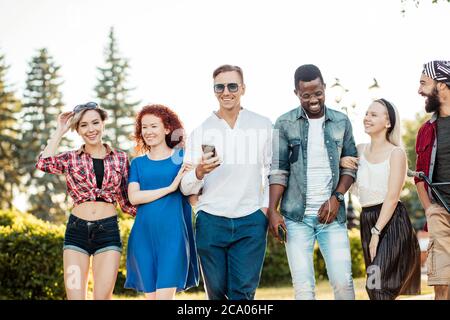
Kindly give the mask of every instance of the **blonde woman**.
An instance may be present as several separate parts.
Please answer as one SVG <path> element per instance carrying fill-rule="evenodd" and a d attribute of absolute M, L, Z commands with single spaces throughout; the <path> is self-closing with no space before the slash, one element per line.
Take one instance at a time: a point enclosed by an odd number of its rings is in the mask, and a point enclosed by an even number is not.
<path fill-rule="evenodd" d="M 401 294 L 420 294 L 420 251 L 417 239 L 405 207 L 399 200 L 401 191 L 405 181 L 407 167 L 406 154 L 401 145 L 400 120 L 398 113 L 393 104 L 384 99 L 374 101 L 369 107 L 364 118 L 364 125 L 365 131 L 371 138 L 370 144 L 357 145 L 359 158 L 347 157 L 341 159 L 341 166 L 345 168 L 357 169 L 357 178 L 353 188 L 354 192 L 358 195 L 362 208 L 361 217 L 361 238 L 368 279 L 367 277 L 366 289 L 371 300 L 392 300 Z"/>
<path fill-rule="evenodd" d="M 68 192 L 74 202 L 74 206 L 68 220 L 64 242 L 64 274 L 67 298 L 79 300 L 86 299 L 88 275 L 90 264 L 90 257 L 93 256 L 92 263 L 94 286 L 93 295 L 95 299 L 111 299 L 117 275 L 122 246 L 117 218 L 116 203 L 118 201 L 123 211 L 135 216 L 136 210 L 130 203 L 127 194 L 127 185 L 129 165 L 127 154 L 122 151 L 116 150 L 101 142 L 107 113 L 94 102 L 75 106 L 72 112 L 66 112 L 59 115 L 56 131 L 39 157 L 36 167 L 44 172 L 54 174 L 65 174 Z M 57 149 L 62 137 L 71 129 L 76 131 L 84 141 L 84 145 L 79 149 L 57 154 Z"/>

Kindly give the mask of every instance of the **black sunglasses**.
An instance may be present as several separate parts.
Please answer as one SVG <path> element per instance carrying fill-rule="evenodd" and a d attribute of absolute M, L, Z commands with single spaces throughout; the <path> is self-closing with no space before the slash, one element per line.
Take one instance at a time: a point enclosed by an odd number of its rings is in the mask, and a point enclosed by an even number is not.
<path fill-rule="evenodd" d="M 73 110 L 74 113 L 77 113 L 83 110 L 87 110 L 96 109 L 98 108 L 98 104 L 95 102 L 89 102 L 85 104 L 76 105 Z"/>
<path fill-rule="evenodd" d="M 225 85 L 226 86 L 229 92 L 237 92 L 239 88 L 239 84 L 237 83 L 229 83 L 227 84 L 214 84 L 214 92 L 217 93 L 223 93 L 225 89 Z"/>

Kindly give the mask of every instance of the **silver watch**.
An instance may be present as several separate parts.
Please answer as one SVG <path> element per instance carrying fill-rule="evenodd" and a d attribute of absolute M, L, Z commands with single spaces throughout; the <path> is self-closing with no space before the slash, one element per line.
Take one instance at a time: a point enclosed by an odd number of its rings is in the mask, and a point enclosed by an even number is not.
<path fill-rule="evenodd" d="M 371 234 L 374 235 L 372 234 L 380 235 L 381 233 L 375 226 L 371 228 Z"/>

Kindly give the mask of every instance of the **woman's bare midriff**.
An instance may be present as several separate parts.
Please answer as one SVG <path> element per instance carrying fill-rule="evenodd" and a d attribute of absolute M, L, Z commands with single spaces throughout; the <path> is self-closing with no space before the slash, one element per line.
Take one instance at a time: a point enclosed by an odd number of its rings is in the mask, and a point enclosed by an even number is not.
<path fill-rule="evenodd" d="M 75 206 L 72 211 L 72 214 L 81 219 L 89 221 L 93 221 L 107 218 L 118 215 L 114 204 L 105 202 L 89 201 Z"/>

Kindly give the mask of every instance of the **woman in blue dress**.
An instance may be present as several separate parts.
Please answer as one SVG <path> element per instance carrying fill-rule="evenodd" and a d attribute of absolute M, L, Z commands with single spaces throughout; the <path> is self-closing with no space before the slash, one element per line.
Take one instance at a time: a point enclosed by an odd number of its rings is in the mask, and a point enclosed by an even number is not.
<path fill-rule="evenodd" d="M 182 177 L 191 168 L 183 165 L 183 150 L 176 147 L 183 144 L 184 131 L 178 116 L 170 109 L 161 105 L 150 105 L 145 107 L 137 114 L 135 129 L 136 149 L 142 155 L 132 160 L 130 168 L 128 191 L 129 199 L 132 204 L 137 206 L 137 215 L 128 241 L 127 262 L 127 277 L 124 288 L 131 288 L 144 293 L 147 299 L 173 299 L 176 292 L 182 291 L 198 285 L 198 266 L 192 226 L 192 211 L 188 199 L 180 192 L 178 187 Z"/>

